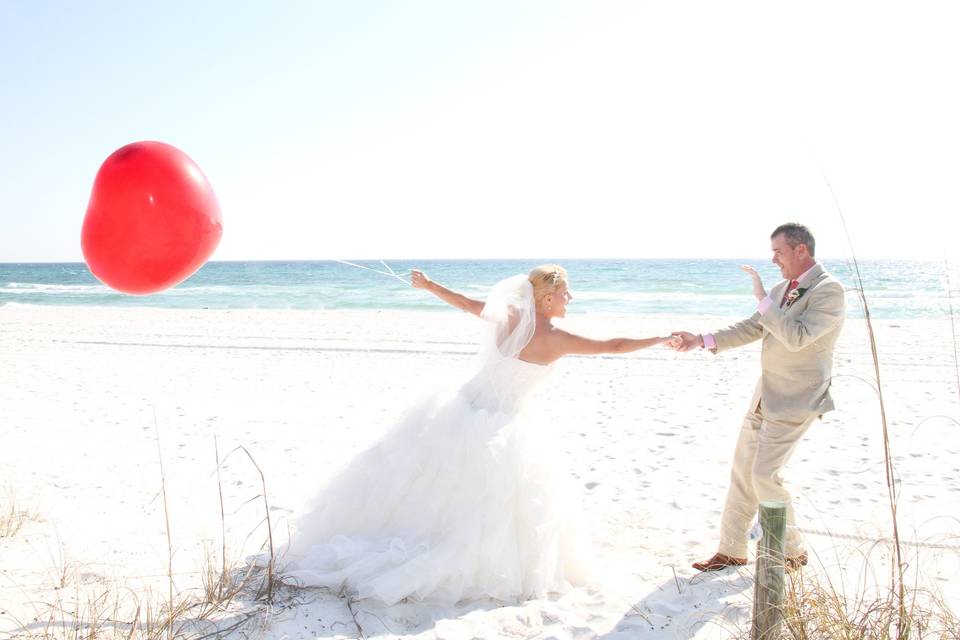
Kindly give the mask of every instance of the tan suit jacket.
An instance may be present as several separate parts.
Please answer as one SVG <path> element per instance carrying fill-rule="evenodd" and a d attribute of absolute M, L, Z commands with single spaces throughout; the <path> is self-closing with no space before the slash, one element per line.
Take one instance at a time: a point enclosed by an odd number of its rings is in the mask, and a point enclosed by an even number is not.
<path fill-rule="evenodd" d="M 750 318 L 713 334 L 716 341 L 715 353 L 738 347 L 762 338 L 761 373 L 751 405 L 754 410 L 760 402 L 764 418 L 788 422 L 799 422 L 835 409 L 829 391 L 832 377 L 833 353 L 845 316 L 845 299 L 844 286 L 817 263 L 799 284 L 798 289 L 806 289 L 791 305 L 779 305 L 790 282 L 784 281 L 773 287 L 769 294 L 773 302 L 762 316 L 758 311 Z"/>

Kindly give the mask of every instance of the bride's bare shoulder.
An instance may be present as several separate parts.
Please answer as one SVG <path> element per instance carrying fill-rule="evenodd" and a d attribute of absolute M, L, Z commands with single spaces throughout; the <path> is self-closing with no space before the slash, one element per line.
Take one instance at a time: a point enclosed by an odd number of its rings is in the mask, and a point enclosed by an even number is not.
<path fill-rule="evenodd" d="M 547 342 L 553 341 L 563 337 L 565 335 L 570 335 L 569 333 L 556 327 L 552 325 L 538 325 L 535 329 L 531 341 L 535 340 Z"/>
<path fill-rule="evenodd" d="M 534 334 L 523 351 L 523 358 L 542 364 L 549 364 L 566 354 L 565 346 L 572 334 L 556 327 L 550 325 L 539 327 L 535 330 Z"/>

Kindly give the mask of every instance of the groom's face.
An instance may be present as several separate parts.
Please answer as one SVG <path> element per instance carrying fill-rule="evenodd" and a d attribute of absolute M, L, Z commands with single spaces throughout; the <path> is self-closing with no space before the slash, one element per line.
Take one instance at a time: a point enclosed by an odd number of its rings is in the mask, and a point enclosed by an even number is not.
<path fill-rule="evenodd" d="M 783 234 L 779 234 L 771 239 L 771 249 L 773 253 L 772 262 L 780 268 L 781 274 L 785 279 L 791 280 L 796 278 L 802 274 L 804 270 L 800 268 L 804 261 L 801 248 L 804 245 L 797 245 L 797 247 L 791 247 Z"/>

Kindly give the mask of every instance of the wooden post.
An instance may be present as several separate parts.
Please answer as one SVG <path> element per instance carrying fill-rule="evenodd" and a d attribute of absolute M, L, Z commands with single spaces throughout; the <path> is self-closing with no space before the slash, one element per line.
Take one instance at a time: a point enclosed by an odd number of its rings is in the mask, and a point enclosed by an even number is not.
<path fill-rule="evenodd" d="M 784 597 L 785 568 L 784 553 L 786 526 L 786 505 L 782 502 L 761 502 L 759 509 L 762 535 L 758 548 L 755 580 L 754 601 L 751 640 L 774 640 L 778 638 L 783 615 L 782 608 Z"/>

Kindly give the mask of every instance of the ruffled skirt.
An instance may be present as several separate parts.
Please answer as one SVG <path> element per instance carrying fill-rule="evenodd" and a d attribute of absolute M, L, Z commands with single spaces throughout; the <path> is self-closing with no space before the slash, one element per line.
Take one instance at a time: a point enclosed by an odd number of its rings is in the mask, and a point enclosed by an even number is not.
<path fill-rule="evenodd" d="M 374 598 L 390 605 L 404 599 L 449 604 L 464 600 L 491 599 L 511 602 L 566 590 L 587 580 L 586 568 L 591 563 L 589 546 L 578 529 L 578 502 L 563 473 L 566 469 L 553 454 L 549 437 L 519 413 L 492 411 L 475 406 L 462 392 L 435 395 L 408 411 L 380 441 L 356 457 L 330 479 L 298 526 L 284 557 L 284 576 L 301 585 L 347 589 L 362 598 Z"/>

